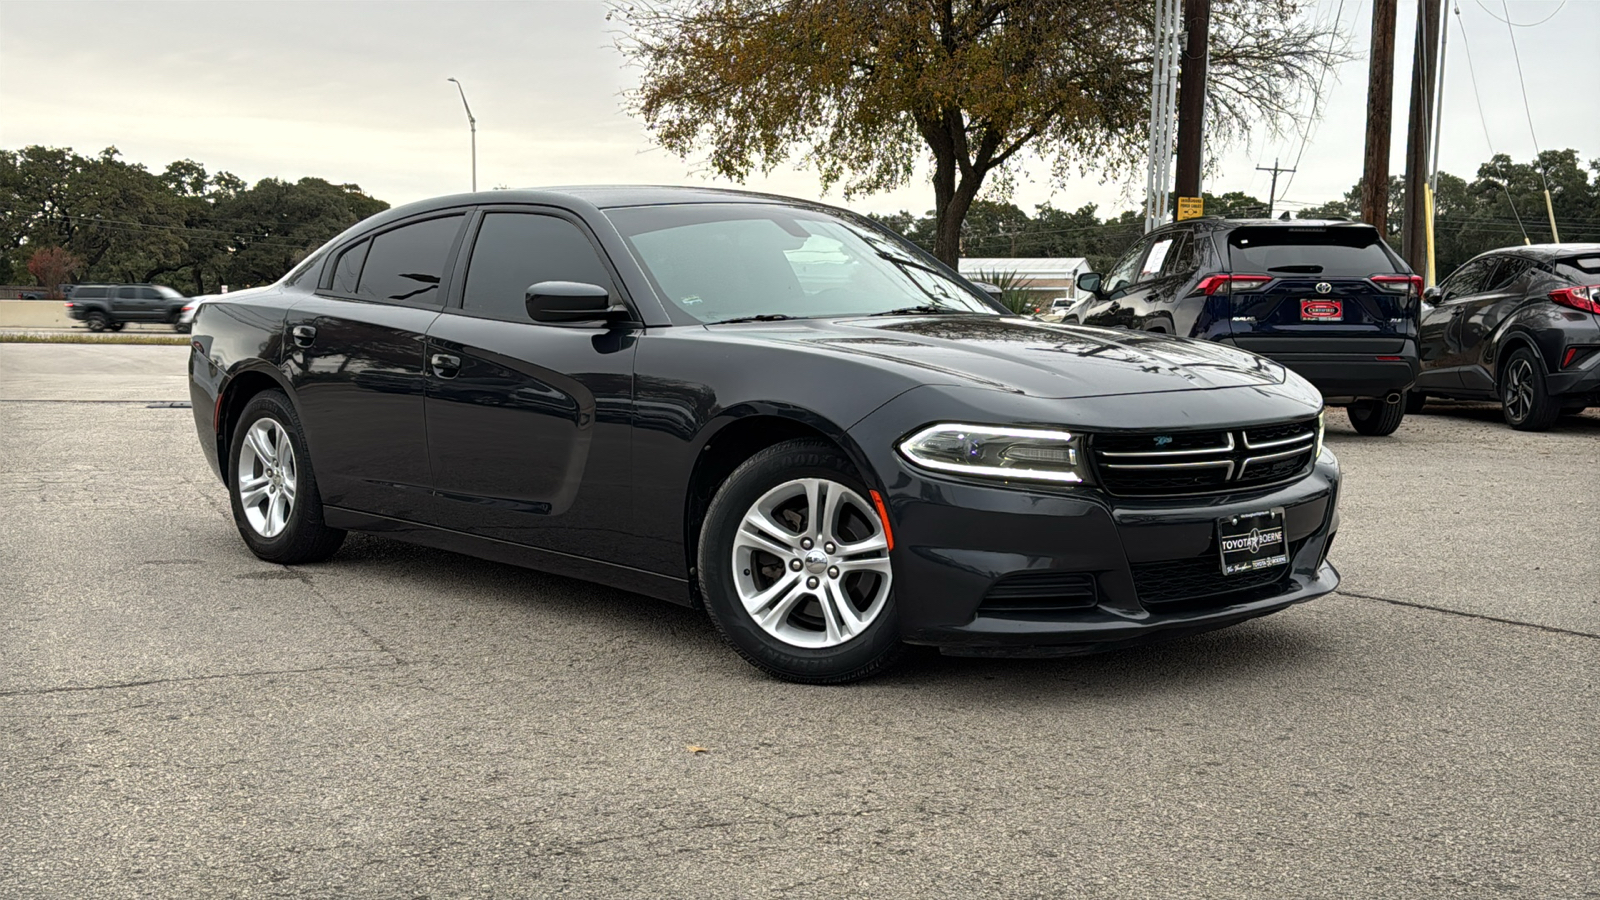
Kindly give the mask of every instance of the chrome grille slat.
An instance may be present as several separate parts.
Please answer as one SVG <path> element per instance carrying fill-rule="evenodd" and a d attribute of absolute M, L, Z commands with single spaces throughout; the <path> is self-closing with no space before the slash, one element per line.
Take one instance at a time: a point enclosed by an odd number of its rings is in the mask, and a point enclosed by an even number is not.
<path fill-rule="evenodd" d="M 1099 481 L 1111 494 L 1133 496 L 1177 496 L 1257 489 L 1282 484 L 1304 476 L 1312 464 L 1316 438 L 1316 419 L 1307 419 L 1250 427 L 1191 432 L 1116 434 L 1091 437 L 1088 454 L 1099 473 Z M 1179 449 L 1156 449 L 1174 443 Z"/>

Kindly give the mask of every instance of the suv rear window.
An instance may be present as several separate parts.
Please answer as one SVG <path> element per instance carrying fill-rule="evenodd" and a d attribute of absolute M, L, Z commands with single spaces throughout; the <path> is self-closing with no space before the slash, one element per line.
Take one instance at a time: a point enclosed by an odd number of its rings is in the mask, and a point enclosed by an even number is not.
<path fill-rule="evenodd" d="M 1227 237 L 1231 272 L 1279 275 L 1338 275 L 1361 276 L 1391 273 L 1399 271 L 1373 228 L 1331 227 L 1246 227 L 1235 230 Z"/>

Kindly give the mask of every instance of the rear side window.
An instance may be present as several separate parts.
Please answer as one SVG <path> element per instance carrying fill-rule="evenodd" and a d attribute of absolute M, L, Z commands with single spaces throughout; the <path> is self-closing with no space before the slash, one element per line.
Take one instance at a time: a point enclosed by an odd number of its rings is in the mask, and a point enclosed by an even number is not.
<path fill-rule="evenodd" d="M 336 265 L 332 286 L 332 290 L 343 293 L 352 294 L 356 293 L 361 272 L 371 241 L 365 240 L 342 252 Z"/>
<path fill-rule="evenodd" d="M 373 239 L 360 275 L 357 294 L 380 301 L 419 306 L 436 306 L 442 303 L 440 288 L 444 266 L 464 217 L 457 215 L 410 224 L 378 235 Z"/>
<path fill-rule="evenodd" d="M 109 290 L 103 286 L 96 286 L 94 287 L 78 287 L 72 293 L 73 299 L 83 300 L 98 299 L 106 299 Z"/>
<path fill-rule="evenodd" d="M 1281 276 L 1306 275 L 1364 276 L 1393 273 L 1398 270 L 1385 249 L 1375 229 L 1340 227 L 1297 227 L 1241 228 L 1229 234 L 1228 247 L 1231 272 L 1265 274 Z"/>
<path fill-rule="evenodd" d="M 545 281 L 563 281 L 597 284 L 616 294 L 608 272 L 585 235 L 572 223 L 553 216 L 522 213 L 488 213 L 484 218 L 472 250 L 463 300 L 463 309 L 514 322 L 530 322 L 524 303 L 528 286 Z"/>
<path fill-rule="evenodd" d="M 1600 280 L 1600 255 L 1589 255 L 1559 260 L 1556 265 L 1561 274 L 1574 281 L 1584 284 L 1593 284 Z"/>

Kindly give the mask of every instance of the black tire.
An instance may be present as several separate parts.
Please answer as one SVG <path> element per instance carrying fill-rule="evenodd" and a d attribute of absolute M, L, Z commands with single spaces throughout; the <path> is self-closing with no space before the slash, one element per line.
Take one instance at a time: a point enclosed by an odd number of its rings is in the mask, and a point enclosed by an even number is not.
<path fill-rule="evenodd" d="M 761 567 L 753 554 L 751 566 L 736 572 L 736 540 L 747 513 L 769 493 L 802 479 L 822 479 L 866 499 L 872 496 L 841 451 L 821 440 L 793 440 L 763 450 L 738 467 L 719 488 L 710 505 L 701 530 L 697 559 L 699 589 L 710 617 L 723 638 L 749 663 L 779 679 L 808 684 L 840 684 L 868 678 L 891 666 L 903 653 L 891 572 L 885 583 L 869 582 L 873 588 L 862 593 L 885 592 L 872 619 L 853 637 L 829 647 L 805 647 L 779 638 L 758 623 L 741 601 L 736 578 Z M 780 618 L 780 627 L 816 622 L 825 614 L 817 593 L 800 589 L 807 571 L 796 569 L 794 593 L 810 599 L 795 602 Z M 881 525 L 867 521 L 853 505 L 845 512 L 855 523 L 857 536 Z M 844 588 L 851 575 L 837 576 L 830 557 L 829 568 L 811 570 Z M 776 555 L 768 554 L 777 564 L 775 572 L 788 572 Z M 852 599 L 852 613 L 863 613 L 856 599 Z M 845 515 L 840 515 L 838 531 L 843 535 Z M 811 526 L 808 506 L 805 528 Z"/>
<path fill-rule="evenodd" d="M 1347 408 L 1347 413 L 1353 427 L 1358 433 L 1368 436 L 1386 436 L 1395 432 L 1401 423 L 1406 412 L 1406 402 L 1389 403 L 1374 399 L 1357 401 Z"/>
<path fill-rule="evenodd" d="M 1561 413 L 1561 405 L 1548 393 L 1543 361 L 1529 347 L 1521 346 L 1511 353 L 1501 367 L 1499 389 L 1504 419 L 1514 430 L 1533 431 L 1544 431 L 1552 426 Z"/>
<path fill-rule="evenodd" d="M 280 391 L 268 390 L 257 394 L 249 400 L 240 415 L 231 436 L 225 480 L 236 525 L 245 543 L 256 556 L 269 562 L 288 564 L 316 562 L 328 558 L 338 550 L 347 532 L 326 525 L 309 454 L 307 450 L 300 421 L 287 396 Z M 281 530 L 273 534 L 263 534 L 249 519 L 241 496 L 239 470 L 246 440 L 255 424 L 268 421 L 275 423 L 293 450 L 293 499 Z"/>
<path fill-rule="evenodd" d="M 122 331 L 125 327 L 126 323 L 122 322 L 113 322 L 108 326 L 111 331 L 116 332 Z"/>
<path fill-rule="evenodd" d="M 104 314 L 97 311 L 92 311 L 85 316 L 85 321 L 90 331 L 95 332 L 103 332 L 110 324 L 110 319 Z"/>
<path fill-rule="evenodd" d="M 191 332 L 191 325 L 187 323 L 175 322 L 173 326 L 174 331 L 181 334 L 187 334 Z"/>
<path fill-rule="evenodd" d="M 1416 391 L 1408 391 L 1405 395 L 1405 413 L 1411 415 L 1420 414 L 1426 406 L 1426 395 Z"/>

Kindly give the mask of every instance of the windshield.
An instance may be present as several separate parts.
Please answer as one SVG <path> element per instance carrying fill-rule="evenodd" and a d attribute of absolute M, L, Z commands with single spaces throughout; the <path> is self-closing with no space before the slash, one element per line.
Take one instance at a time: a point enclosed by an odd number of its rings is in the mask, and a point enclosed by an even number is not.
<path fill-rule="evenodd" d="M 884 314 L 903 311 L 1002 314 L 992 302 L 964 281 L 953 278 L 920 253 L 869 227 L 821 213 L 787 206 L 744 204 L 672 205 L 609 210 L 607 214 L 664 298 L 703 324 L 757 318 L 792 318 Z"/>
<path fill-rule="evenodd" d="M 1397 272 L 1396 267 L 1381 245 L 1376 229 L 1345 226 L 1325 227 L 1269 227 L 1240 227 L 1229 236 L 1228 245 L 1233 272 L 1278 275 L 1334 275 L 1363 277 Z"/>

